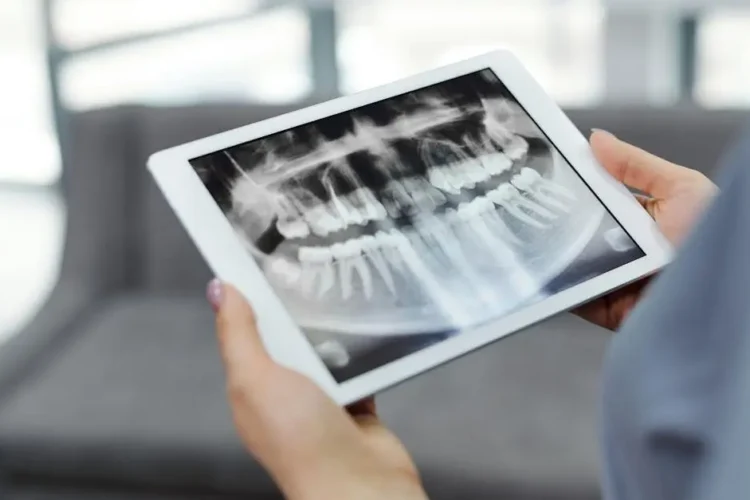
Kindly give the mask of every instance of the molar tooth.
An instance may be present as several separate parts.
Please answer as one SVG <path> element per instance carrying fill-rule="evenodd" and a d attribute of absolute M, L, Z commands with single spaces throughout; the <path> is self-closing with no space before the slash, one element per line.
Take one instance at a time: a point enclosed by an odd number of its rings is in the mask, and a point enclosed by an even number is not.
<path fill-rule="evenodd" d="M 393 234 L 382 231 L 378 231 L 374 236 L 376 244 L 383 256 L 393 269 L 400 271 L 404 271 L 404 263 L 397 249 L 397 242 L 394 238 Z"/>
<path fill-rule="evenodd" d="M 360 209 L 364 215 L 365 222 L 370 221 L 375 221 L 384 220 L 389 216 L 385 208 L 376 198 L 370 190 L 362 188 L 356 192 L 356 197 L 360 203 Z"/>
<path fill-rule="evenodd" d="M 345 300 L 349 298 L 352 292 L 351 287 L 351 275 L 352 269 L 350 263 L 346 260 L 349 256 L 348 248 L 343 243 L 336 243 L 331 248 L 332 254 L 340 269 L 340 284 L 342 291 L 342 296 Z"/>
<path fill-rule="evenodd" d="M 326 206 L 322 204 L 311 208 L 303 214 L 304 219 L 314 234 L 324 237 L 331 233 L 342 229 L 340 222 L 329 212 Z"/>
<path fill-rule="evenodd" d="M 453 186 L 459 189 L 467 188 L 471 189 L 475 187 L 475 182 L 466 173 L 464 169 L 464 163 L 444 167 L 449 172 L 448 177 Z"/>
<path fill-rule="evenodd" d="M 490 177 L 487 171 L 483 167 L 479 160 L 471 160 L 464 163 L 464 170 L 465 176 L 473 182 L 478 184 L 484 182 Z"/>
<path fill-rule="evenodd" d="M 417 223 L 418 230 L 421 234 L 430 238 L 437 247 L 441 249 L 451 262 L 459 267 L 465 274 L 473 274 L 473 271 L 455 235 L 450 229 L 448 225 L 434 219 L 429 219 L 421 223 Z M 455 223 L 459 216 L 454 210 L 445 211 L 444 218 L 448 224 Z M 471 212 L 473 210 L 469 204 L 468 210 Z"/>
<path fill-rule="evenodd" d="M 555 214 L 546 208 L 530 200 L 519 194 L 517 199 L 518 205 L 524 207 L 533 212 L 534 212 L 542 217 L 553 220 L 557 218 Z"/>
<path fill-rule="evenodd" d="M 333 265 L 333 257 L 330 249 L 326 248 L 320 248 L 319 250 L 320 268 L 321 266 L 320 273 L 321 277 L 318 289 L 318 297 L 321 298 L 327 294 L 335 285 L 335 271 Z"/>
<path fill-rule="evenodd" d="M 494 153 L 483 156 L 481 159 L 482 164 L 487 171 L 492 175 L 499 175 L 509 170 L 512 166 L 512 161 L 503 153 Z"/>
<path fill-rule="evenodd" d="M 517 245 L 521 245 L 522 241 L 515 235 L 495 209 L 495 206 L 493 202 L 487 198 L 482 197 L 480 202 L 482 209 L 481 215 L 491 228 L 499 234 L 503 235 L 510 242 Z"/>
<path fill-rule="evenodd" d="M 515 188 L 508 184 L 504 184 L 487 194 L 488 198 L 496 204 L 504 208 L 507 212 L 521 221 L 540 229 L 545 229 L 547 226 L 524 212 L 520 209 L 518 201 L 521 195 Z"/>
<path fill-rule="evenodd" d="M 361 238 L 364 254 L 368 258 L 380 275 L 389 291 L 396 297 L 396 289 L 394 281 L 387 262 L 381 252 L 380 244 L 375 237 L 368 235 Z"/>
<path fill-rule="evenodd" d="M 431 271 L 424 264 L 419 255 L 414 249 L 405 235 L 396 230 L 392 230 L 384 236 L 396 250 L 402 259 L 407 269 L 417 278 L 417 282 L 421 284 L 424 291 L 429 294 L 443 314 L 448 315 L 451 320 L 458 324 L 464 324 L 471 319 L 461 307 L 456 307 L 455 301 L 450 294 L 445 291 Z"/>
<path fill-rule="evenodd" d="M 429 169 L 428 176 L 429 182 L 435 187 L 445 192 L 456 194 L 460 193 L 460 190 L 455 187 L 441 167 L 433 167 Z"/>
<path fill-rule="evenodd" d="M 570 213 L 571 209 L 561 201 L 535 188 L 536 181 L 526 176 L 519 174 L 514 176 L 511 182 L 516 188 L 527 193 L 540 203 L 551 207 L 563 213 Z"/>
<path fill-rule="evenodd" d="M 281 278 L 286 286 L 294 286 L 302 277 L 303 272 L 298 265 L 295 264 L 284 258 L 271 258 L 269 269 L 272 273 Z"/>
<path fill-rule="evenodd" d="M 277 229 L 281 235 L 288 239 L 303 238 L 307 237 L 310 233 L 310 228 L 304 221 L 297 219 L 295 220 L 279 220 L 276 225 Z"/>
<path fill-rule="evenodd" d="M 513 136 L 504 149 L 504 151 L 511 160 L 516 161 L 520 160 L 527 155 L 529 147 L 528 143 L 521 137 L 516 135 L 517 136 Z"/>
<path fill-rule="evenodd" d="M 414 203 L 418 207 L 423 211 L 433 212 L 438 207 L 443 205 L 447 200 L 443 193 L 423 178 L 410 178 L 402 181 L 404 186 L 410 193 Z"/>
<path fill-rule="evenodd" d="M 333 249 L 334 254 L 340 263 L 341 271 L 341 277 L 342 299 L 347 300 L 352 296 L 353 288 L 354 270 L 360 278 L 362 282 L 363 291 L 366 298 L 371 298 L 373 290 L 371 274 L 362 254 L 362 242 L 355 240 L 351 240 Z"/>
<path fill-rule="evenodd" d="M 367 221 L 365 214 L 359 209 L 355 203 L 353 203 L 352 199 L 356 199 L 356 195 L 351 195 L 342 198 L 341 200 L 347 212 L 347 216 L 345 220 L 348 224 L 365 225 Z"/>
<path fill-rule="evenodd" d="M 573 202 L 577 201 L 576 195 L 566 188 L 544 178 L 536 170 L 526 167 L 521 170 L 520 175 L 536 183 L 539 189 L 547 190 L 551 194 L 556 194 L 566 198 Z"/>
<path fill-rule="evenodd" d="M 372 298 L 373 290 L 372 276 L 364 256 L 360 253 L 352 258 L 352 266 L 359 276 L 361 280 L 364 295 L 368 299 Z"/>
<path fill-rule="evenodd" d="M 412 213 L 414 208 L 414 203 L 410 194 L 399 181 L 392 181 L 386 186 L 385 190 L 388 195 L 385 197 L 386 201 L 384 204 L 389 216 L 392 218 L 397 218 L 403 215 L 408 215 Z"/>

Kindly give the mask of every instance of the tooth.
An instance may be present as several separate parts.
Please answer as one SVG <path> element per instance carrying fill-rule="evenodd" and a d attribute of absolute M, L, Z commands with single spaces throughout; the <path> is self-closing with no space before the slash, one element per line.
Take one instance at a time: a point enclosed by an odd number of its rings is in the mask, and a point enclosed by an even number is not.
<path fill-rule="evenodd" d="M 443 287 L 433 274 L 423 263 L 420 257 L 411 245 L 407 237 L 398 231 L 392 230 L 385 236 L 397 250 L 399 254 L 403 259 L 406 266 L 417 279 L 417 282 L 421 284 L 424 291 L 429 294 L 441 312 L 447 316 L 456 325 L 465 325 L 473 320 L 472 316 L 464 307 L 457 305 L 457 301 L 450 294 L 445 292 Z"/>
<path fill-rule="evenodd" d="M 515 188 L 508 184 L 504 184 L 487 194 L 489 199 L 506 210 L 507 212 L 521 221 L 544 230 L 547 226 L 533 218 L 521 210 L 518 205 L 518 199 L 521 195 Z"/>
<path fill-rule="evenodd" d="M 332 254 L 340 269 L 340 284 L 342 291 L 342 298 L 346 300 L 352 295 L 352 268 L 348 260 L 348 249 L 343 243 L 336 243 L 331 248 Z"/>
<path fill-rule="evenodd" d="M 299 266 L 284 258 L 272 258 L 269 268 L 271 272 L 281 278 L 286 286 L 294 286 L 302 277 L 303 273 Z"/>
<path fill-rule="evenodd" d="M 428 173 L 428 179 L 431 184 L 442 191 L 454 194 L 460 193 L 460 190 L 455 187 L 441 167 L 431 167 Z"/>
<path fill-rule="evenodd" d="M 424 212 L 432 212 L 438 207 L 443 205 L 448 200 L 442 193 L 423 178 L 412 178 L 402 181 L 403 185 L 411 194 L 414 204 Z"/>
<path fill-rule="evenodd" d="M 319 205 L 311 208 L 303 214 L 304 219 L 314 234 L 324 237 L 333 232 L 335 232 L 342 228 L 339 222 L 334 216 L 330 214 L 325 205 Z"/>
<path fill-rule="evenodd" d="M 527 142 L 522 138 L 518 136 L 514 136 L 507 145 L 504 149 L 504 151 L 511 160 L 517 161 L 522 159 L 528 152 L 529 147 Z"/>
<path fill-rule="evenodd" d="M 344 244 L 335 244 L 332 248 L 332 254 L 338 260 L 341 271 L 340 281 L 342 292 L 342 297 L 345 301 L 352 297 L 353 289 L 353 271 L 356 271 L 362 281 L 363 289 L 364 293 L 367 298 L 371 298 L 373 289 L 371 275 L 366 263 L 361 254 L 361 245 L 357 242 L 352 240 Z"/>
<path fill-rule="evenodd" d="M 549 193 L 558 195 L 566 198 L 573 202 L 577 201 L 576 195 L 566 188 L 544 178 L 536 171 L 527 167 L 522 169 L 520 175 L 533 181 L 541 188 L 546 189 Z"/>
<path fill-rule="evenodd" d="M 457 213 L 459 218 L 473 230 L 488 249 L 494 253 L 499 253 L 505 256 L 510 250 L 506 242 L 498 237 L 490 230 L 485 222 L 483 217 L 476 217 L 486 210 L 486 204 L 482 202 L 479 197 L 469 204 L 464 204 L 460 205 Z M 494 206 L 491 206 L 491 210 L 494 210 Z"/>
<path fill-rule="evenodd" d="M 526 198 L 522 195 L 519 195 L 517 199 L 518 204 L 539 215 L 542 217 L 553 220 L 557 218 L 555 214 L 546 208 Z"/>
<path fill-rule="evenodd" d="M 571 209 L 564 203 L 546 194 L 535 188 L 536 181 L 520 174 L 515 176 L 510 182 L 518 189 L 528 193 L 541 204 L 544 204 L 565 213 L 570 213 Z"/>
<path fill-rule="evenodd" d="M 320 278 L 317 294 L 319 298 L 323 297 L 333 286 L 335 281 L 334 271 L 332 265 L 332 256 L 329 249 L 320 247 L 303 247 L 299 249 L 298 257 L 303 266 L 303 272 L 304 276 L 303 285 L 303 291 L 306 295 L 311 293 L 317 278 Z"/>
<path fill-rule="evenodd" d="M 307 296 L 311 294 L 315 281 L 319 273 L 319 266 L 315 265 L 315 249 L 311 247 L 303 247 L 299 249 L 298 256 L 299 260 L 302 264 L 301 289 L 303 294 Z"/>
<path fill-rule="evenodd" d="M 481 161 L 487 172 L 493 175 L 499 175 L 509 170 L 512 166 L 512 162 L 504 153 L 492 153 L 481 158 Z"/>
<path fill-rule="evenodd" d="M 486 181 L 489 177 L 488 172 L 482 167 L 481 163 L 477 160 L 471 160 L 463 163 L 464 169 L 464 176 L 472 182 L 477 184 Z"/>
<path fill-rule="evenodd" d="M 281 235 L 288 239 L 304 238 L 310 235 L 310 227 L 303 221 L 298 219 L 296 220 L 279 220 L 276 225 L 277 229 Z"/>
<path fill-rule="evenodd" d="M 403 215 L 410 215 L 413 211 L 413 200 L 408 192 L 400 182 L 396 181 L 391 181 L 385 189 L 387 193 L 385 207 L 388 213 L 391 218 L 397 218 Z"/>
<path fill-rule="evenodd" d="M 388 216 L 386 209 L 375 197 L 373 193 L 366 189 L 359 189 L 356 193 L 356 197 L 359 201 L 360 205 L 360 209 L 364 214 L 365 221 L 377 221 L 386 219 Z"/>
<path fill-rule="evenodd" d="M 540 203 L 554 208 L 565 213 L 570 213 L 570 208 L 560 201 L 546 194 L 535 188 L 537 181 L 527 175 L 518 174 L 510 181 L 516 188 L 529 194 Z M 536 172 L 530 169 L 532 172 Z"/>
<path fill-rule="evenodd" d="M 411 247 L 420 256 L 423 266 L 427 269 L 442 269 L 446 266 L 444 263 L 438 260 L 435 254 L 436 250 L 436 246 L 428 234 L 421 233 L 417 231 L 411 231 L 411 230 L 401 234 L 406 237 Z"/>
<path fill-rule="evenodd" d="M 452 263 L 460 267 L 465 274 L 475 274 L 465 255 L 455 234 L 450 230 L 448 225 L 436 220 L 428 220 L 423 223 L 416 223 L 420 233 L 432 239 L 435 244 L 439 247 Z M 450 210 L 445 213 L 443 217 L 449 224 L 456 221 L 457 216 L 454 210 Z"/>
<path fill-rule="evenodd" d="M 374 235 L 376 245 L 380 250 L 383 256 L 393 269 L 398 271 L 402 271 L 405 269 L 403 260 L 397 249 L 396 243 L 391 234 L 383 231 L 379 231 Z"/>
<path fill-rule="evenodd" d="M 351 258 L 352 266 L 359 276 L 362 283 L 363 291 L 366 298 L 371 299 L 373 292 L 372 276 L 366 261 L 361 252 L 363 250 L 361 241 L 353 240 L 348 243 L 350 246 L 350 251 L 356 255 Z"/>
<path fill-rule="evenodd" d="M 357 205 L 353 202 L 352 198 L 355 198 L 356 195 L 351 195 L 346 197 L 341 198 L 342 205 L 344 206 L 347 212 L 347 216 L 345 220 L 348 224 L 365 225 L 367 222 L 365 215 L 358 209 Z"/>
<path fill-rule="evenodd" d="M 480 197 L 475 200 L 481 208 L 480 212 L 482 217 L 488 224 L 488 225 L 507 238 L 512 244 L 521 245 L 522 241 L 515 235 L 495 209 L 494 203 L 486 197 Z"/>
<path fill-rule="evenodd" d="M 338 196 L 334 196 L 329 203 L 331 207 L 330 211 L 339 221 L 343 222 L 343 227 L 346 227 L 350 221 L 349 220 L 349 211 L 342 201 Z"/>
<path fill-rule="evenodd" d="M 335 285 L 335 271 L 333 265 L 333 257 L 330 249 L 324 248 L 319 249 L 320 267 L 320 273 L 321 277 L 318 289 L 318 297 L 321 298 L 325 296 Z"/>
<path fill-rule="evenodd" d="M 463 166 L 465 164 L 458 164 L 444 167 L 448 172 L 448 176 L 449 180 L 453 185 L 455 187 L 461 189 L 465 188 L 472 189 L 475 187 L 475 183 L 465 172 Z"/>
<path fill-rule="evenodd" d="M 396 297 L 396 287 L 388 265 L 380 250 L 379 244 L 375 237 L 367 235 L 361 238 L 364 254 L 368 258 L 380 275 L 389 291 Z"/>

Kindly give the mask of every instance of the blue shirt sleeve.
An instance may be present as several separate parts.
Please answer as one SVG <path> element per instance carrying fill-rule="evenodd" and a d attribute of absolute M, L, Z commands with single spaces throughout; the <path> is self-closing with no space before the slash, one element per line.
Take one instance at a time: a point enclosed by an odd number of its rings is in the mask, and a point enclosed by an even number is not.
<path fill-rule="evenodd" d="M 675 260 L 654 282 L 644 298 L 612 342 L 605 367 L 601 414 L 601 435 L 605 500 L 734 500 L 750 497 L 750 137 L 732 155 L 720 183 L 721 192 L 683 246 Z"/>

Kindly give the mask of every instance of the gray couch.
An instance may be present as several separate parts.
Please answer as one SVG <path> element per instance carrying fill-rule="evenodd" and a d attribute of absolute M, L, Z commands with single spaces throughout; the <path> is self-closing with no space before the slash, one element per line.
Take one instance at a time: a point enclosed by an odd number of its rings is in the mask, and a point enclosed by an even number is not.
<path fill-rule="evenodd" d="M 271 481 L 245 453 L 234 434 L 224 398 L 222 369 L 213 337 L 212 316 L 202 297 L 210 273 L 145 171 L 144 161 L 155 150 L 284 112 L 281 107 L 213 106 L 181 109 L 116 108 L 81 114 L 71 123 L 72 153 L 65 163 L 63 187 L 68 204 L 67 238 L 59 283 L 45 307 L 25 331 L 0 350 L 0 499 L 65 499 L 278 498 Z M 381 394 L 382 416 L 407 444 L 419 466 L 433 499 L 473 498 L 507 498 L 517 500 L 584 500 L 597 498 L 596 401 L 600 366 L 609 335 L 570 316 L 562 316 Z M 579 128 L 602 127 L 677 162 L 710 170 L 744 118 L 741 113 L 689 109 L 606 109 L 569 112 Z"/>

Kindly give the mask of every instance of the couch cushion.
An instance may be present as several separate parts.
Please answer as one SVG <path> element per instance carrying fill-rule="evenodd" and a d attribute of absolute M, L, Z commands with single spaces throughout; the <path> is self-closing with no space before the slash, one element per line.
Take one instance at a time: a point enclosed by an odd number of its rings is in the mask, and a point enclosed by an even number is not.
<path fill-rule="evenodd" d="M 44 366 L 40 366 L 15 395 L 5 399 L 0 407 L 0 458 L 6 474 L 42 478 L 43 482 L 76 481 L 134 486 L 219 491 L 236 489 L 256 493 L 274 491 L 270 481 L 244 451 L 235 436 L 225 401 L 222 367 L 216 346 L 210 310 L 201 297 L 144 296 L 121 298 L 106 305 L 93 314 L 66 346 Z"/>
<path fill-rule="evenodd" d="M 3 467 L 11 477 L 32 478 L 45 482 L 86 483 L 180 491 L 273 494 L 275 490 L 259 467 L 246 455 L 235 436 L 225 401 L 222 367 L 215 344 L 211 314 L 201 297 L 145 296 L 113 300 L 91 316 L 66 346 L 0 406 L 0 447 Z M 512 337 L 395 388 L 380 397 L 383 416 L 412 450 L 434 499 L 470 494 L 474 498 L 495 498 L 504 493 L 516 499 L 584 499 L 596 497 L 595 403 L 599 366 L 607 335 L 566 316 Z"/>

